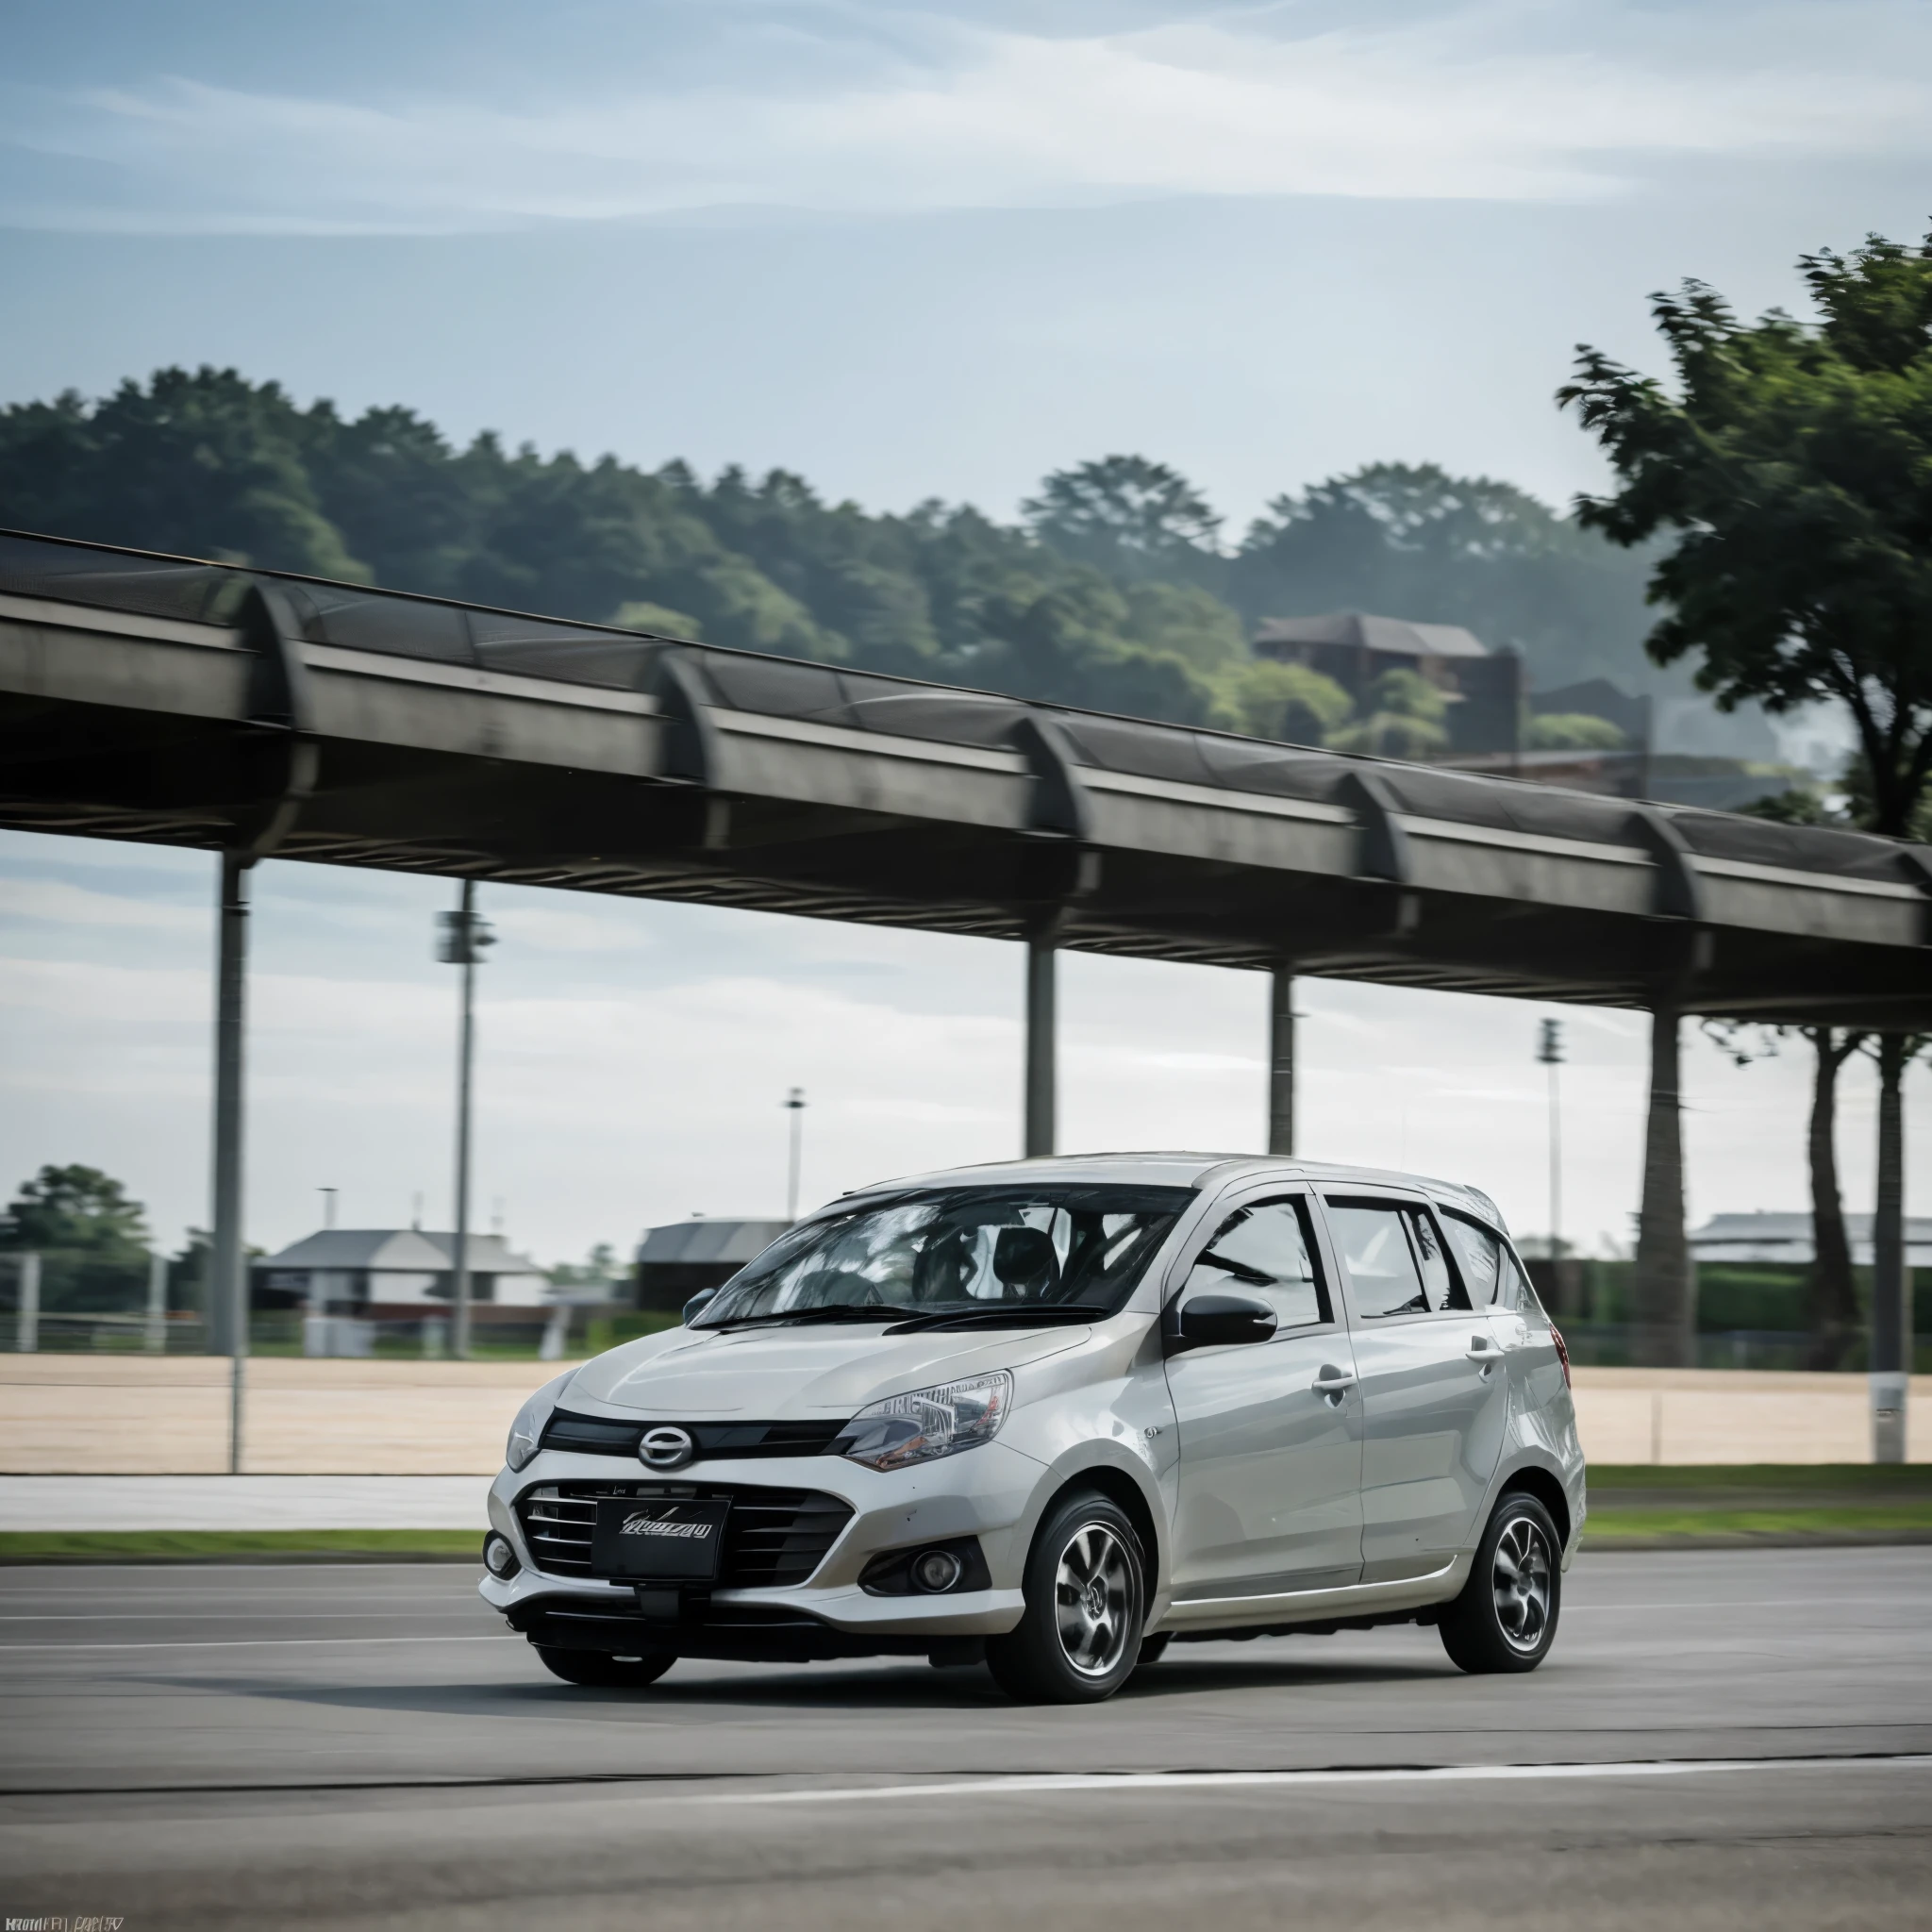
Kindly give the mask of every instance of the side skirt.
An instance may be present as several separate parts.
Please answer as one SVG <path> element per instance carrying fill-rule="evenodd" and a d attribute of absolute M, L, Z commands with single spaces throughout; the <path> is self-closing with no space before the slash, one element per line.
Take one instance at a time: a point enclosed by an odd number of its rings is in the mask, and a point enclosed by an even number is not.
<path fill-rule="evenodd" d="M 1441 1569 L 1418 1577 L 1316 1591 L 1241 1597 L 1203 1598 L 1173 1602 L 1156 1629 L 1179 1641 L 1371 1627 L 1377 1624 L 1434 1621 L 1431 1613 L 1458 1594 L 1470 1572 L 1474 1552 L 1461 1552 Z"/>

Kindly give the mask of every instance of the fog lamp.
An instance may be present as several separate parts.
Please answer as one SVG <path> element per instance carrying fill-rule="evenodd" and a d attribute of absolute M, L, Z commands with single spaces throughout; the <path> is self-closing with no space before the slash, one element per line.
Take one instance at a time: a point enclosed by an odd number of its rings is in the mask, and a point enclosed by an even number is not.
<path fill-rule="evenodd" d="M 485 1539 L 483 1548 L 483 1562 L 491 1574 L 500 1580 L 507 1580 L 517 1573 L 521 1566 L 513 1548 L 507 1539 L 497 1532 L 491 1532 Z"/>
<path fill-rule="evenodd" d="M 916 1588 L 927 1593 L 941 1593 L 955 1588 L 963 1574 L 963 1565 L 960 1557 L 949 1550 L 932 1549 L 920 1554 L 911 1564 L 911 1576 Z"/>

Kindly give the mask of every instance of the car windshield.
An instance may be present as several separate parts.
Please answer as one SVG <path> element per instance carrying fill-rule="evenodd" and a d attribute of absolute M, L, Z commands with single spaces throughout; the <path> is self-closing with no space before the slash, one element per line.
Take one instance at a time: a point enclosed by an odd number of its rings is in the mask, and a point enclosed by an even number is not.
<path fill-rule="evenodd" d="M 812 1221 L 788 1233 L 731 1280 L 691 1324 L 704 1329 L 745 1322 L 877 1319 L 1047 1308 L 1114 1312 L 1124 1305 L 1154 1252 L 1193 1192 L 1185 1187 L 1070 1186 L 953 1189 L 905 1194 Z"/>

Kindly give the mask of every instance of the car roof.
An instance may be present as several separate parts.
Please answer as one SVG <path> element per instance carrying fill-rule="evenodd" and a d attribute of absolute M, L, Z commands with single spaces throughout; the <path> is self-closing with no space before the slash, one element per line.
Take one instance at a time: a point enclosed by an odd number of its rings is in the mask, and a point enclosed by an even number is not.
<path fill-rule="evenodd" d="M 1403 1172 L 1281 1157 L 1184 1151 L 1135 1151 L 1037 1158 L 933 1171 L 873 1184 L 840 1197 L 843 1203 L 918 1188 L 991 1187 L 1044 1183 L 1190 1187 L 1198 1190 L 1253 1176 L 1304 1179 L 1316 1183 L 1398 1187 L 1419 1191 L 1444 1206 L 1457 1208 L 1500 1229 L 1506 1227 L 1499 1211 L 1488 1195 L 1472 1186 Z"/>

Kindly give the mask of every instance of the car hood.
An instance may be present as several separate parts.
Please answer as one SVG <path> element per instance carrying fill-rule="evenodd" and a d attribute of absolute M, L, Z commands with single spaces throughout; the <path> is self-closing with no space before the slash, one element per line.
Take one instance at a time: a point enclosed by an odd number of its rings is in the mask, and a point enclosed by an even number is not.
<path fill-rule="evenodd" d="M 905 1391 L 1000 1369 L 1016 1369 L 1075 1347 L 1092 1332 L 1090 1326 L 975 1334 L 954 1331 L 883 1338 L 875 1327 L 844 1326 L 705 1331 L 678 1328 L 626 1344 L 585 1363 L 561 1397 L 567 1407 L 588 1402 L 678 1419 L 735 1416 L 764 1421 L 798 1416 L 851 1415 L 869 1403 Z"/>

